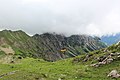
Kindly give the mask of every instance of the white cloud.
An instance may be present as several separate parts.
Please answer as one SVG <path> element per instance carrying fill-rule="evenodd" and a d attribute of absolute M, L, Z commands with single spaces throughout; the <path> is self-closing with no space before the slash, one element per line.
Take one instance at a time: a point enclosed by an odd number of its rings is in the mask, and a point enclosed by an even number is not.
<path fill-rule="evenodd" d="M 47 32 L 52 32 L 63 33 L 67 35 L 76 34 L 84 34 L 97 35 L 101 36 L 102 35 L 115 33 L 120 32 L 120 8 L 120 1 L 118 0 L 75 0 L 0 0 L 0 28 L 3 29 L 7 28 L 8 29 L 14 29 L 14 30 L 18 29 L 22 29 L 30 34 L 40 33 Z"/>
<path fill-rule="evenodd" d="M 39 3 L 45 3 L 49 1 L 50 0 L 22 0 L 23 5 L 24 4 L 28 4 Z"/>
<path fill-rule="evenodd" d="M 86 28 L 86 32 L 84 32 L 90 35 L 98 35 L 98 36 L 102 33 L 99 29 L 97 25 L 90 23 L 92 24 L 89 24 Z"/>

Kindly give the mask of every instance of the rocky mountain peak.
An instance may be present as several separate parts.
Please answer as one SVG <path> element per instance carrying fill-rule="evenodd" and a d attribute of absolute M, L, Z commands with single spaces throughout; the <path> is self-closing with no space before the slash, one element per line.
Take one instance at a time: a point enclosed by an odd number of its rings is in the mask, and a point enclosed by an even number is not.
<path fill-rule="evenodd" d="M 100 49 L 106 47 L 103 43 L 93 37 L 86 35 L 72 35 L 68 37 L 65 36 L 60 34 L 52 33 L 44 33 L 40 35 L 38 34 L 36 34 L 33 36 L 32 37 L 28 35 L 23 31 L 22 30 L 16 31 L 6 30 L 2 30 L 4 31 L 0 31 L 0 43 L 4 43 L 5 45 L 3 46 L 9 46 L 14 50 L 15 54 L 25 57 L 44 58 L 43 59 L 50 61 L 55 61 L 61 59 L 72 57 L 74 57 L 78 55 L 88 53 L 88 52 Z"/>

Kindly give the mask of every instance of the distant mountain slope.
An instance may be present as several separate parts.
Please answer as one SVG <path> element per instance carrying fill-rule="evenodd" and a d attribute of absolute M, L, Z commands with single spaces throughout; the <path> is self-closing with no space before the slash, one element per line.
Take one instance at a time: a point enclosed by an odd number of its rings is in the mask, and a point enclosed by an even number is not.
<path fill-rule="evenodd" d="M 103 36 L 101 37 L 101 41 L 107 44 L 107 45 L 111 45 L 117 43 L 119 40 L 120 42 L 120 33 L 117 33 L 119 34 L 107 36 Z"/>
<path fill-rule="evenodd" d="M 102 42 L 100 42 L 98 38 L 90 37 L 92 36 L 80 35 L 73 35 L 69 37 L 66 37 L 62 35 L 46 33 L 39 35 L 37 34 L 32 37 L 28 35 L 24 32 L 20 30 L 19 31 L 3 30 L 4 31 L 0 31 L 0 48 L 1 52 L 0 53 L 5 53 L 7 56 L 7 54 L 14 55 L 19 55 L 23 57 L 27 57 L 42 58 L 49 61 L 55 61 L 57 60 L 76 56 L 80 54 L 87 53 L 91 51 L 100 49 L 106 47 Z"/>
<path fill-rule="evenodd" d="M 39 35 L 37 34 L 32 37 L 36 40 L 37 40 L 39 45 L 41 45 L 42 48 L 42 52 L 45 57 L 46 60 L 56 60 L 69 57 L 74 57 L 81 54 L 88 53 L 88 52 L 100 49 L 106 47 L 106 45 L 104 43 L 100 42 L 98 38 L 94 38 L 90 36 L 84 35 L 73 35 L 69 37 L 64 37 L 66 36 L 55 34 L 46 33 Z M 67 51 L 63 52 L 60 50 L 62 50 L 64 49 Z"/>

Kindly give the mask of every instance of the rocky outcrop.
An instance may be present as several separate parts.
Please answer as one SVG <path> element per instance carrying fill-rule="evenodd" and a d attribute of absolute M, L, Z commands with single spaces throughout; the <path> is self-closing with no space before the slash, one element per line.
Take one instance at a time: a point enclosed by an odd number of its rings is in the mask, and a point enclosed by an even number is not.
<path fill-rule="evenodd" d="M 120 60 L 120 52 L 118 51 L 117 53 L 117 51 L 113 53 L 112 52 L 112 51 L 108 49 L 110 47 L 103 49 L 95 51 L 85 55 L 79 57 L 75 57 L 72 61 L 74 63 L 84 62 L 85 63 L 90 63 L 90 66 L 94 67 L 98 67 L 112 63 L 112 62 Z"/>
<path fill-rule="evenodd" d="M 120 78 L 120 75 L 117 70 L 113 70 L 106 76 L 110 77 L 115 78 Z"/>
<path fill-rule="evenodd" d="M 91 64 L 91 66 L 96 67 L 98 67 L 102 65 L 109 64 L 116 60 L 119 60 L 120 58 L 120 53 L 109 53 L 111 54 L 107 54 L 103 56 L 97 58 L 98 62 L 98 63 Z"/>

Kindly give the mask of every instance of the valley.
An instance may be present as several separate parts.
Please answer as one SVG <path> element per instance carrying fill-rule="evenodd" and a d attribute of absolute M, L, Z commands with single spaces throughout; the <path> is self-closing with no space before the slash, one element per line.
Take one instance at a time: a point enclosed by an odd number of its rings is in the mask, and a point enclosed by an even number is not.
<path fill-rule="evenodd" d="M 115 80 L 119 80 L 119 78 L 112 77 L 108 77 L 108 75 L 112 70 L 116 70 L 120 73 L 119 65 L 120 67 L 120 61 L 119 63 L 120 57 L 120 43 L 118 43 L 108 47 L 103 43 L 99 41 L 99 38 L 94 38 L 89 36 L 81 35 L 74 35 L 70 37 L 61 36 L 61 35 L 47 33 L 40 35 L 36 35 L 32 37 L 29 36 L 22 31 L 2 31 L 0 35 L 1 39 L 0 40 L 1 47 L 0 48 L 0 80 Z M 63 53 L 59 52 L 63 50 Z"/>

